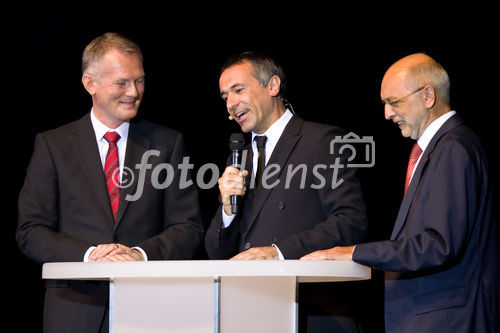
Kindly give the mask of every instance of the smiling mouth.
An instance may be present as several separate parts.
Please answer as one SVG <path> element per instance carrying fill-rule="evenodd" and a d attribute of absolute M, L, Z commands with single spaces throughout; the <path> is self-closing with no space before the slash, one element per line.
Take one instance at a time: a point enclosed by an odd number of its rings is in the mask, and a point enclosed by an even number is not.
<path fill-rule="evenodd" d="M 235 119 L 239 122 L 245 119 L 245 117 L 244 116 L 250 111 L 248 110 L 244 110 L 246 111 L 242 111 L 235 114 Z"/>
<path fill-rule="evenodd" d="M 119 103 L 126 106 L 130 107 L 134 107 L 136 105 L 136 101 L 120 101 Z"/>

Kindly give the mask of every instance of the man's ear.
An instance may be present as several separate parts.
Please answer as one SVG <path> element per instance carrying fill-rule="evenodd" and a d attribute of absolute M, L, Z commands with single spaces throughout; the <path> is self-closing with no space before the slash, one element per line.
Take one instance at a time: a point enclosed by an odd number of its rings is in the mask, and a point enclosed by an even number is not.
<path fill-rule="evenodd" d="M 84 73 L 82 76 L 82 82 L 84 87 L 88 92 L 90 95 L 94 95 L 95 93 L 95 81 L 94 77 L 90 74 L 88 73 Z"/>
<path fill-rule="evenodd" d="M 435 89 L 431 86 L 426 86 L 424 89 L 425 104 L 427 109 L 429 109 L 433 108 L 436 103 L 436 93 Z"/>
<path fill-rule="evenodd" d="M 268 85 L 270 94 L 273 98 L 274 97 L 278 96 L 279 92 L 280 92 L 281 80 L 277 75 L 275 75 L 271 77 L 271 78 Z"/>

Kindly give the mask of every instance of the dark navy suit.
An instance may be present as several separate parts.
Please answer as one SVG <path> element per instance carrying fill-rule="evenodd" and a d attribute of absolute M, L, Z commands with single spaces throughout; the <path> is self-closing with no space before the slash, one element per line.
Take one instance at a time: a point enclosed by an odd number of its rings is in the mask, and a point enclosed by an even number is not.
<path fill-rule="evenodd" d="M 376 269 L 386 271 L 385 284 L 385 322 L 387 332 L 498 332 L 500 287 L 498 226 L 495 214 L 493 191 L 486 158 L 478 138 L 463 122 L 457 114 L 446 121 L 430 141 L 421 158 L 407 192 L 402 202 L 390 240 L 356 245 L 352 260 Z"/>

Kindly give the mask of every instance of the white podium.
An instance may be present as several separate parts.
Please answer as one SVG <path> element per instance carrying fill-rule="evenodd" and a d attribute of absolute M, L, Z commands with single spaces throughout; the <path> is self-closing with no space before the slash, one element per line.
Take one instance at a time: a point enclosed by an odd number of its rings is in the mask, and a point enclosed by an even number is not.
<path fill-rule="evenodd" d="M 93 263 L 72 262 L 68 263 L 48 263 L 43 265 L 42 278 L 47 279 L 88 280 L 108 280 L 110 284 L 110 332 L 117 333 L 131 332 L 135 333 L 158 332 L 193 333 L 214 332 L 231 333 L 256 332 L 291 333 L 297 330 L 297 309 L 296 298 L 297 284 L 301 282 L 328 282 L 371 279 L 371 269 L 350 261 L 302 261 L 296 260 L 274 261 L 250 261 L 198 260 L 196 261 L 159 261 L 137 262 Z"/>

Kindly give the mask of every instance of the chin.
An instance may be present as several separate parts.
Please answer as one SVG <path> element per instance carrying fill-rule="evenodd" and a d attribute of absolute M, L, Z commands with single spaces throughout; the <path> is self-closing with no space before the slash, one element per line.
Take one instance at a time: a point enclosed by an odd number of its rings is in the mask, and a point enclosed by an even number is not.
<path fill-rule="evenodd" d="M 250 126 L 245 126 L 245 124 L 240 124 L 241 131 L 244 133 L 248 133 L 252 131 L 254 129 Z"/>
<path fill-rule="evenodd" d="M 123 120 L 126 121 L 128 121 L 135 117 L 137 115 L 138 111 L 137 109 L 128 109 L 120 112 L 121 115 Z"/>
<path fill-rule="evenodd" d="M 411 133 L 407 127 L 406 126 L 402 126 L 401 131 L 402 136 L 405 137 L 410 137 Z"/>

